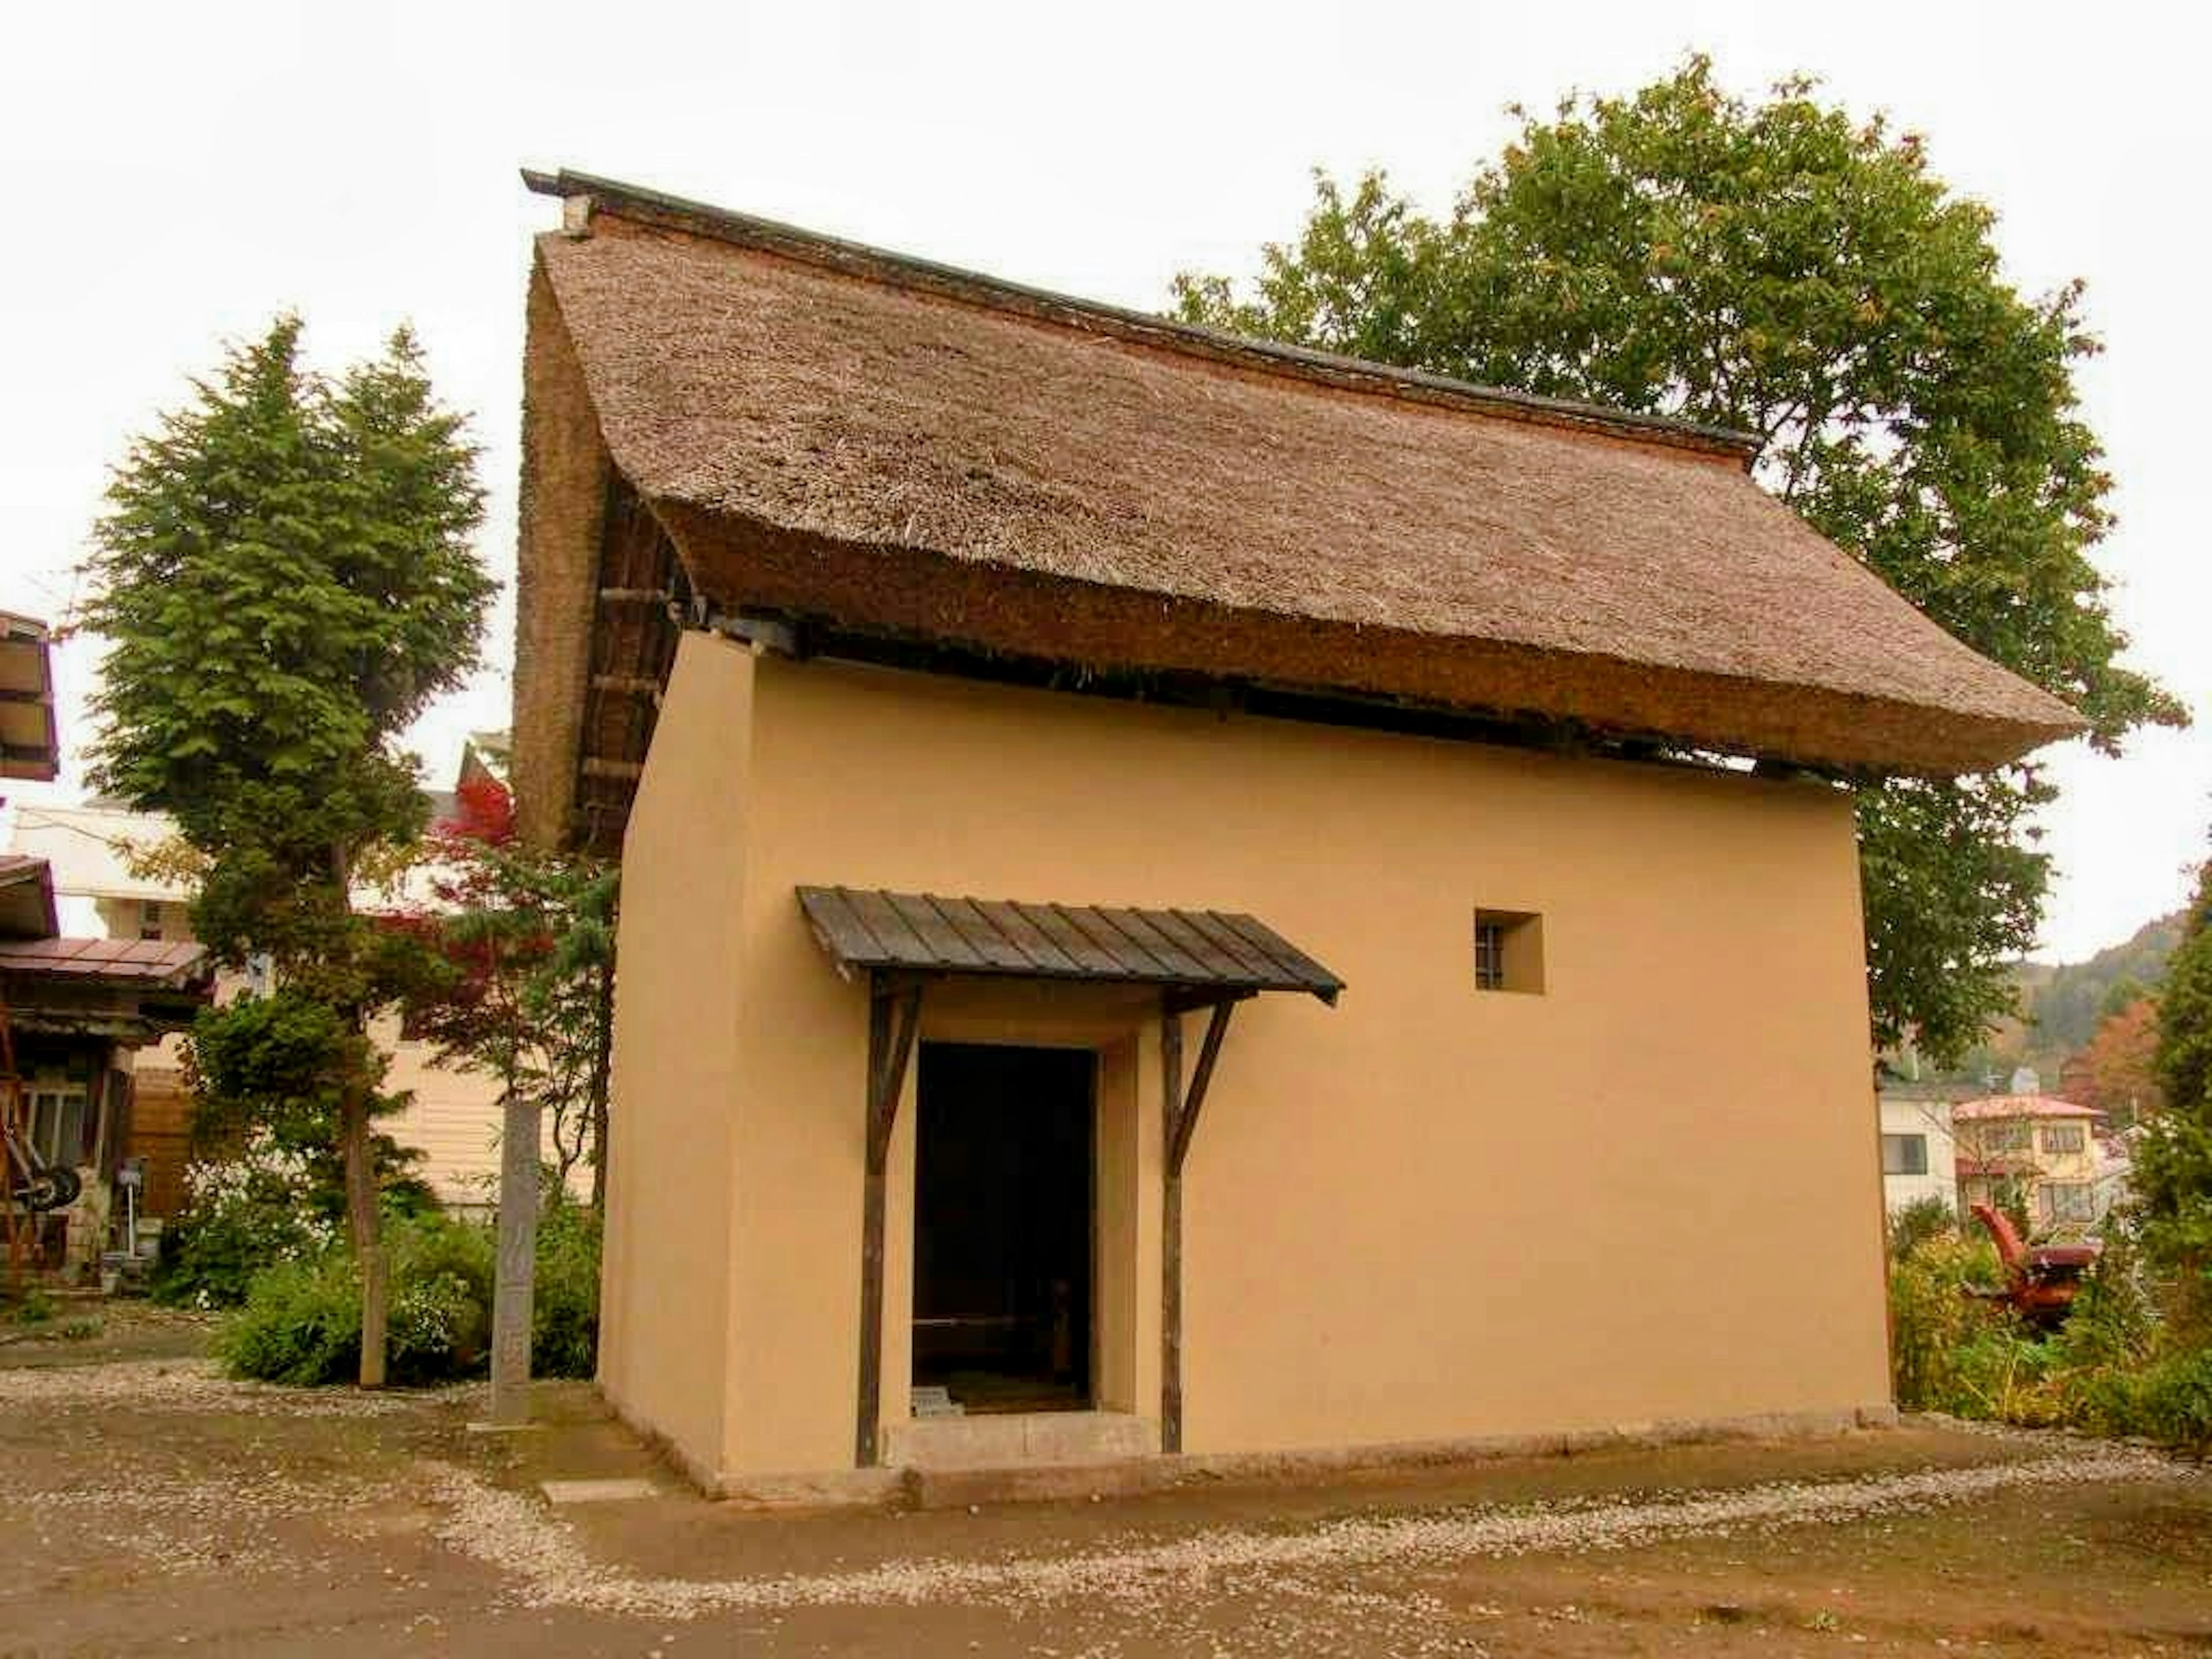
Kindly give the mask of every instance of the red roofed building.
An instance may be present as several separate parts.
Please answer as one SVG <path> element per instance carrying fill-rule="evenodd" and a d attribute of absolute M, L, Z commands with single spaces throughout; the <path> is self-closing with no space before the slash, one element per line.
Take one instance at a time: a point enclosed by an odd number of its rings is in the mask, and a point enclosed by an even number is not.
<path fill-rule="evenodd" d="M 119 1175 L 131 1133 L 134 1058 L 138 1048 L 186 1025 L 210 998 L 213 971 L 204 946 L 189 943 L 58 938 L 51 869 L 44 859 L 0 854 L 0 1114 L 6 1129 L 6 1192 L 0 1195 L 0 1239 L 11 1266 L 70 1271 L 94 1263 L 110 1245 Z M 33 1196 L 58 1170 L 72 1197 L 48 1206 L 46 1195 Z"/>
<path fill-rule="evenodd" d="M 2015 1198 L 2025 1207 L 2033 1227 L 2039 1231 L 2089 1224 L 2098 1218 L 2095 1198 L 2098 1153 L 2093 1131 L 2106 1114 L 2063 1099 L 2035 1094 L 1989 1097 L 1960 1103 L 1952 1110 L 1961 1209 L 1978 1200 L 1999 1204 Z"/>

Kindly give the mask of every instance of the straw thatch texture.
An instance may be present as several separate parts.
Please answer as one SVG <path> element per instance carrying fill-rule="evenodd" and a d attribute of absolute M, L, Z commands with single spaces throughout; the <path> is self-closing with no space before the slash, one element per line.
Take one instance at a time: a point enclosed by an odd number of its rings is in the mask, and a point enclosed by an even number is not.
<path fill-rule="evenodd" d="M 514 720 L 510 766 L 520 832 L 534 844 L 550 844 L 568 839 L 592 655 L 600 543 L 611 470 L 574 350 L 542 272 L 533 276 L 529 293 L 520 495 Z"/>
<path fill-rule="evenodd" d="M 1727 441 L 1692 428 L 1602 428 L 1584 413 L 1404 387 L 1348 390 L 1345 374 L 1217 352 L 1066 301 L 1048 313 L 981 283 L 968 295 L 933 267 L 906 282 L 890 255 L 859 271 L 842 244 L 811 261 L 797 232 L 750 241 L 744 220 L 699 234 L 603 199 L 587 235 L 542 238 L 539 262 L 611 457 L 669 527 L 695 590 L 718 607 L 771 607 L 997 651 L 1120 667 L 1188 671 L 1574 720 L 1603 729 L 1841 767 L 1950 772 L 1993 765 L 2081 726 L 2070 709 L 1956 642 L 1757 487 Z"/>

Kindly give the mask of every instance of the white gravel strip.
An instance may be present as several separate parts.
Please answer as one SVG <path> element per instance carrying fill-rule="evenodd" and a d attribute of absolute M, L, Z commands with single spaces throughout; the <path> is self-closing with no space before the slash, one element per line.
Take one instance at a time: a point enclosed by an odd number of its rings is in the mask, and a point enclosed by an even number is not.
<path fill-rule="evenodd" d="M 1346 1520 L 1291 1533 L 1223 1529 L 1169 1541 L 1016 1559 L 917 1559 L 844 1572 L 708 1581 L 634 1576 L 589 1559 L 569 1527 L 526 1496 L 495 1488 L 450 1465 L 429 1470 L 438 1496 L 453 1511 L 439 1534 L 448 1546 L 510 1575 L 525 1605 L 680 1620 L 721 1612 L 847 1604 L 1033 1603 L 1093 1598 L 1149 1601 L 1173 1585 L 1204 1584 L 1218 1575 L 1293 1576 L 1328 1568 L 1401 1567 L 1536 1553 L 1620 1550 L 1686 1535 L 1763 1534 L 1801 1524 L 1836 1524 L 1971 1502 L 1996 1494 L 2054 1486 L 2197 1480 L 2194 1471 L 2154 1453 L 2100 1445 L 2024 1462 L 1919 1471 L 1827 1481 L 1778 1483 L 1674 1497 Z"/>
<path fill-rule="evenodd" d="M 35 1408 L 48 1411 L 109 1411 L 121 1405 L 140 1410 L 344 1418 L 374 1417 L 406 1410 L 423 1400 L 451 1390 L 370 1393 L 340 1388 L 307 1389 L 228 1380 L 210 1360 L 171 1359 L 114 1362 L 82 1366 L 54 1366 L 0 1370 L 0 1407 Z"/>

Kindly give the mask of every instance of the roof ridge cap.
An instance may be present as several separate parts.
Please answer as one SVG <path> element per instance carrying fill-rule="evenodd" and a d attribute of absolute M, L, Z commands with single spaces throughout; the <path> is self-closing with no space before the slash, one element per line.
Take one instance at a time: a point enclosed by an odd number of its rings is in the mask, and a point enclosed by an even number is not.
<path fill-rule="evenodd" d="M 1523 392 L 1282 343 L 1256 339 L 1042 289 L 566 168 L 555 173 L 524 168 L 521 178 L 531 191 L 566 199 L 581 198 L 611 216 L 726 243 L 996 311 L 1316 384 L 1576 430 L 1595 432 L 1635 442 L 1735 459 L 1747 471 L 1764 445 L 1757 434 L 1682 419 Z"/>

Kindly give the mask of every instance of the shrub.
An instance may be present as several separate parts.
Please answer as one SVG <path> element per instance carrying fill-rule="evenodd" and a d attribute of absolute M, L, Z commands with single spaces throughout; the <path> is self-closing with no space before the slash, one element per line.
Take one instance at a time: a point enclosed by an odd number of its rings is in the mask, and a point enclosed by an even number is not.
<path fill-rule="evenodd" d="M 388 1374 L 395 1382 L 431 1382 L 473 1375 L 484 1363 L 489 1332 L 493 1263 L 491 1243 L 483 1229 L 433 1214 L 396 1223 L 386 1238 L 391 1281 L 387 1331 Z M 357 1263 L 349 1251 L 333 1246 L 312 1260 L 283 1261 L 253 1277 L 245 1304 L 219 1330 L 213 1347 L 219 1362 L 234 1376 L 296 1385 L 347 1381 L 358 1370 L 361 1291 Z"/>
<path fill-rule="evenodd" d="M 1899 1210 L 1888 1221 L 1888 1249 L 1893 1261 L 1902 1261 L 1911 1256 L 1921 1244 L 1936 1238 L 1958 1233 L 1959 1223 L 1956 1212 L 1943 1199 L 1931 1195 L 1913 1200 Z"/>
<path fill-rule="evenodd" d="M 244 1304 L 218 1328 L 212 1352 L 227 1373 L 234 1376 L 301 1386 L 341 1380 L 357 1373 L 360 1350 L 361 1291 L 356 1266 L 349 1253 L 333 1249 L 311 1261 L 283 1261 L 254 1276 Z"/>
<path fill-rule="evenodd" d="M 2169 1353 L 2130 1381 L 2133 1431 L 2201 1455 L 2212 1455 L 2212 1343 Z"/>
<path fill-rule="evenodd" d="M 1905 1409 L 1947 1411 L 1963 1415 L 1986 1415 L 1981 1401 L 1991 1383 L 1994 1368 L 2003 1356 L 1997 1349 L 1972 1346 L 1987 1337 L 2016 1334 L 2021 1322 L 2004 1304 L 1970 1297 L 1963 1292 L 1966 1285 L 1994 1285 L 2002 1281 L 1994 1251 L 1987 1243 L 1951 1231 L 1923 1240 L 1890 1269 L 1889 1287 L 1893 1380 L 1898 1404 Z"/>
<path fill-rule="evenodd" d="M 391 1225 L 386 1241 L 392 1284 L 387 1331 L 388 1372 L 395 1382 L 437 1382 L 473 1375 L 483 1367 L 488 1351 L 495 1267 L 493 1243 L 485 1228 L 432 1212 Z"/>
<path fill-rule="evenodd" d="M 487 1364 L 495 1282 L 495 1245 L 489 1228 L 434 1213 L 392 1221 L 386 1237 L 391 1282 L 387 1334 L 388 1375 L 397 1383 L 431 1383 L 481 1375 Z M 313 1258 L 281 1261 L 254 1277 L 243 1304 L 216 1333 L 215 1355 L 232 1376 L 294 1384 L 347 1382 L 358 1371 L 361 1295 L 357 1264 L 349 1251 L 333 1245 Z M 595 1368 L 600 1226 L 596 1212 L 564 1200 L 550 1206 L 541 1218 L 537 1247 L 532 1370 L 538 1376 L 589 1377 Z"/>
<path fill-rule="evenodd" d="M 26 1326 L 47 1322 L 55 1317 L 55 1305 L 51 1297 L 42 1289 L 33 1285 L 23 1293 L 15 1310 L 13 1316 L 16 1323 Z"/>
<path fill-rule="evenodd" d="M 245 1303 L 253 1278 L 275 1264 L 310 1261 L 327 1252 L 338 1235 L 336 1224 L 303 1197 L 309 1175 L 305 1157 L 281 1150 L 266 1130 L 255 1133 L 234 1158 L 192 1163 L 185 1170 L 186 1204 L 168 1231 L 149 1286 L 155 1301 L 204 1309 L 236 1307 Z"/>
<path fill-rule="evenodd" d="M 600 1218 L 597 1211 L 556 1195 L 542 1215 L 537 1237 L 532 1340 L 532 1371 L 537 1376 L 587 1378 L 595 1375 L 601 1237 Z"/>

